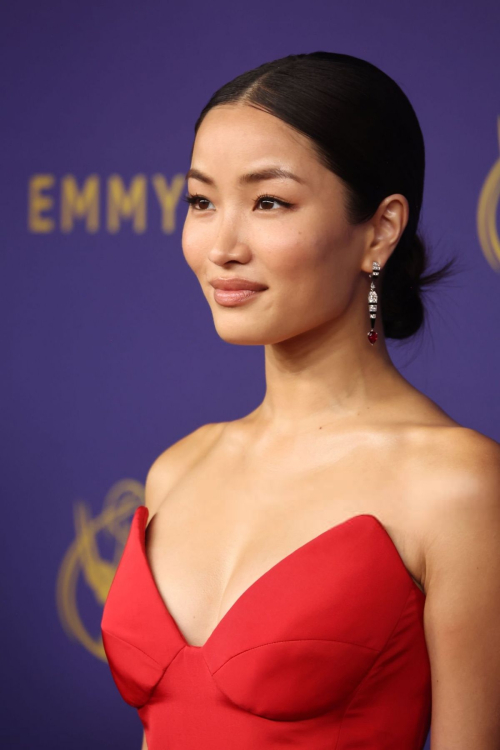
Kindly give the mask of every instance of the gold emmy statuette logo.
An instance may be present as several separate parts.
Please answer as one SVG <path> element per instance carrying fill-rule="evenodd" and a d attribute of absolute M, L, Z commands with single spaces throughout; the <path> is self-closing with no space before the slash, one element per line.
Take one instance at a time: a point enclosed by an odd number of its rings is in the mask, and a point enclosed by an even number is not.
<path fill-rule="evenodd" d="M 144 486 L 135 480 L 125 479 L 117 482 L 106 495 L 100 515 L 93 517 L 86 503 L 79 500 L 74 507 L 75 540 L 71 544 L 62 561 L 57 578 L 56 593 L 57 606 L 61 622 L 67 635 L 72 639 L 77 640 L 94 655 L 106 661 L 100 629 L 100 622 L 105 601 L 129 533 L 131 518 L 137 507 L 144 503 Z M 99 618 L 97 624 L 86 626 L 80 615 L 78 603 L 79 583 L 88 588 L 98 606 Z M 101 556 L 98 540 L 113 546 L 113 558 L 109 560 Z"/>
<path fill-rule="evenodd" d="M 500 271 L 500 241 L 497 223 L 497 214 L 500 197 L 500 157 L 493 165 L 487 176 L 479 197 L 477 212 L 477 228 L 480 244 L 487 261 L 494 270 Z M 497 128 L 500 152 L 500 115 L 497 119 Z"/>

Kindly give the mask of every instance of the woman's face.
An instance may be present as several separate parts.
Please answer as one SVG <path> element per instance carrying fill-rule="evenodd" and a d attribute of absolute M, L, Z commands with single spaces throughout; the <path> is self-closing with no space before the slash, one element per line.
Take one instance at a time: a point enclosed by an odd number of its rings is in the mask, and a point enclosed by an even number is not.
<path fill-rule="evenodd" d="M 365 229 L 348 225 L 345 216 L 342 182 L 319 162 L 307 138 L 274 116 L 249 105 L 219 105 L 208 112 L 195 136 L 191 168 L 199 174 L 187 177 L 188 194 L 200 196 L 189 206 L 183 229 L 182 243 L 185 259 L 197 277 L 212 311 L 215 327 L 221 338 L 231 343 L 262 345 L 279 343 L 329 322 L 335 323 L 352 301 L 361 272 L 361 265 L 366 246 Z M 229 279 L 238 277 L 263 284 L 266 288 L 234 306 L 215 299 L 216 291 L 210 282 L 217 278 Z M 297 175 L 299 182 L 291 178 L 251 179 L 243 176 L 278 167 Z"/>

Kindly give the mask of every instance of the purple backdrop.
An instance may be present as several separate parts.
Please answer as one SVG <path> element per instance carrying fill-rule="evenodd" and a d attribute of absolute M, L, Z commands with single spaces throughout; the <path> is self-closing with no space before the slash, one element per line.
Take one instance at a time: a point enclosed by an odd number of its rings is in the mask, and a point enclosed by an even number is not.
<path fill-rule="evenodd" d="M 500 5 L 496 2 L 460 3 L 334 2 L 302 3 L 290 1 L 265 4 L 205 3 L 27 3 L 3 8 L 0 53 L 3 73 L 1 214 L 2 218 L 2 312 L 6 381 L 3 388 L 3 470 L 5 508 L 1 527 L 4 582 L 2 633 L 5 648 L 2 711 L 3 740 L 10 748 L 139 749 L 142 733 L 139 717 L 119 696 L 104 660 L 99 628 L 102 606 L 133 508 L 141 501 L 146 472 L 154 458 L 170 444 L 203 423 L 233 419 L 253 409 L 264 396 L 263 348 L 229 346 L 217 337 L 207 303 L 183 257 L 180 239 L 186 206 L 174 197 L 185 192 L 178 181 L 188 168 L 195 118 L 216 88 L 246 69 L 287 54 L 324 49 L 360 56 L 378 65 L 401 85 L 415 107 L 426 141 L 427 167 L 422 226 L 432 245 L 436 264 L 456 252 L 465 271 L 430 294 L 428 327 L 415 342 L 389 345 L 392 357 L 405 376 L 459 422 L 500 440 L 500 402 L 498 398 L 500 254 L 498 198 L 500 190 L 500 93 L 498 81 Z"/>

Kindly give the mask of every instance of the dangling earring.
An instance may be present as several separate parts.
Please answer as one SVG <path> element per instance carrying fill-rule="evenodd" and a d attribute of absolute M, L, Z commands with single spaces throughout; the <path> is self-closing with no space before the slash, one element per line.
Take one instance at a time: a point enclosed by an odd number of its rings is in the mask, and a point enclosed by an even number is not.
<path fill-rule="evenodd" d="M 370 330 L 367 335 L 369 341 L 372 345 L 376 342 L 378 335 L 374 328 L 376 316 L 378 295 L 376 294 L 373 278 L 378 277 L 381 266 L 374 260 L 372 273 L 369 274 L 369 278 L 371 279 L 370 290 L 368 294 L 370 325 Z"/>

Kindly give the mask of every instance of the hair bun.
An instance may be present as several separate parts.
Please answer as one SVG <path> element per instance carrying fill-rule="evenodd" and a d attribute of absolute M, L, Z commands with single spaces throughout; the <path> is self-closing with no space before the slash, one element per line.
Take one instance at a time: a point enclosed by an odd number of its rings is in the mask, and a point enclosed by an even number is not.
<path fill-rule="evenodd" d="M 386 264 L 381 289 L 381 317 L 384 330 L 384 334 L 387 338 L 402 339 L 407 338 L 417 332 L 424 320 L 425 312 L 422 296 L 423 287 L 429 287 L 448 275 L 455 262 L 454 257 L 446 262 L 442 267 L 431 273 L 425 273 L 428 266 L 428 249 L 426 244 L 418 234 L 408 238 L 404 232 L 401 239 Z"/>

